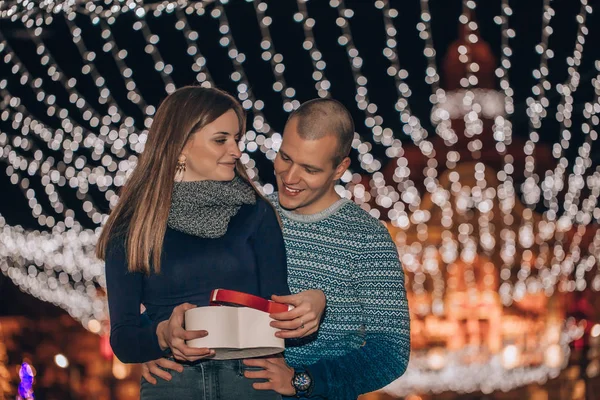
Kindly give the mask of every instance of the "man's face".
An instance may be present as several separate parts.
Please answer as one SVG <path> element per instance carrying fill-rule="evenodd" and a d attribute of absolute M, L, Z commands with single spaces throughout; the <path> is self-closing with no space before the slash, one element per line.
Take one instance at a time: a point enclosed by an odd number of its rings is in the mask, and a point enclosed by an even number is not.
<path fill-rule="evenodd" d="M 304 139 L 297 133 L 297 119 L 292 119 L 285 126 L 282 144 L 274 162 L 274 166 L 278 188 L 280 205 L 284 208 L 300 214 L 313 214 L 321 211 L 331 205 L 337 198 L 334 188 L 335 183 L 348 167 L 349 159 L 345 159 L 339 166 L 335 166 L 333 160 L 338 143 L 338 139 L 332 135 L 327 135 L 319 139 L 312 140 Z"/>

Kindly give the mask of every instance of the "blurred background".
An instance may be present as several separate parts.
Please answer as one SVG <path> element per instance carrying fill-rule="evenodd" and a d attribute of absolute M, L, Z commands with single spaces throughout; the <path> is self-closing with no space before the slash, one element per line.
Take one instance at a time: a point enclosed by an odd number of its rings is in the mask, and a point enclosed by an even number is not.
<path fill-rule="evenodd" d="M 351 166 L 336 189 L 385 223 L 395 241 L 405 270 L 411 317 L 412 358 L 406 374 L 382 391 L 362 396 L 366 399 L 600 399 L 600 325 L 598 292 L 600 288 L 600 143 L 598 139 L 600 79 L 600 7 L 589 0 L 407 0 L 152 1 L 126 0 L 82 1 L 0 1 L 0 301 L 0 399 L 138 399 L 140 367 L 122 364 L 110 351 L 103 265 L 93 256 L 97 234 L 144 145 L 155 110 L 170 91 L 189 84 L 220 87 L 235 95 L 248 112 L 248 129 L 242 141 L 244 165 L 265 194 L 274 192 L 273 162 L 287 115 L 304 101 L 317 97 L 334 97 L 350 110 L 356 123 Z"/>

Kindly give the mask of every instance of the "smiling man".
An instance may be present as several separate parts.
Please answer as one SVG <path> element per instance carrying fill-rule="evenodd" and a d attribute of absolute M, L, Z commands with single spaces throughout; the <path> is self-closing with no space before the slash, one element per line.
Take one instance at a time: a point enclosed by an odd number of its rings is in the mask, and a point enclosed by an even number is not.
<path fill-rule="evenodd" d="M 350 113 L 341 103 L 330 99 L 315 99 L 305 103 L 290 116 L 284 130 L 282 144 L 274 164 L 279 193 L 270 199 L 281 216 L 288 263 L 288 281 L 292 294 L 308 288 L 320 288 L 327 296 L 327 308 L 318 332 L 310 337 L 288 341 L 284 358 L 245 360 L 246 364 L 264 370 L 245 372 L 247 377 L 268 380 L 253 385 L 258 390 L 274 390 L 285 396 L 354 400 L 361 394 L 382 388 L 404 373 L 410 353 L 409 320 L 403 273 L 393 241 L 385 227 L 353 202 L 339 197 L 334 186 L 350 165 L 349 155 L 354 134 L 354 126 Z M 284 327 L 279 321 L 274 326 Z"/>
<path fill-rule="evenodd" d="M 350 150 L 354 131 L 352 120 L 343 106 L 332 100 L 315 100 L 306 103 L 294 113 L 290 117 L 284 131 L 284 139 L 274 164 L 279 194 L 279 204 L 287 210 L 300 214 L 313 214 L 323 210 L 340 199 L 334 188 L 335 183 L 343 174 L 349 166 L 350 160 L 347 156 Z M 346 133 L 342 135 L 327 134 L 338 131 Z"/>

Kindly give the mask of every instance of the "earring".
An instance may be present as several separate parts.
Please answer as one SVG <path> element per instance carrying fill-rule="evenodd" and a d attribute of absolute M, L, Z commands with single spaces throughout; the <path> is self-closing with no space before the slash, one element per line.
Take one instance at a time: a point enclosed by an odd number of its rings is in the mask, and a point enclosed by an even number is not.
<path fill-rule="evenodd" d="M 183 154 L 178 160 L 176 166 L 175 182 L 181 182 L 183 179 L 184 174 L 186 170 L 186 158 Z"/>

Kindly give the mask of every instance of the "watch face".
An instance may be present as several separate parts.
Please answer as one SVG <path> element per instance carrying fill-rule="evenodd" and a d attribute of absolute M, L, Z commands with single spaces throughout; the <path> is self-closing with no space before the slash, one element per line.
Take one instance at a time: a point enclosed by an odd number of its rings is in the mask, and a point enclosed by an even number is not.
<path fill-rule="evenodd" d="M 295 374 L 293 382 L 294 387 L 299 391 L 304 391 L 308 390 L 311 384 L 311 380 L 310 376 L 306 373 L 305 372 L 302 372 Z"/>

